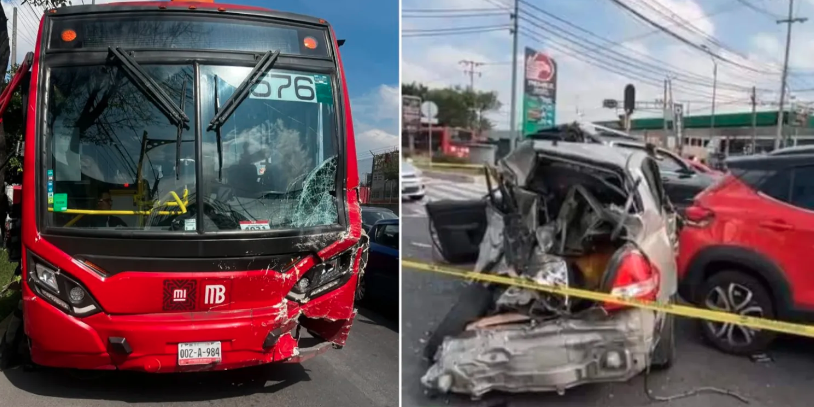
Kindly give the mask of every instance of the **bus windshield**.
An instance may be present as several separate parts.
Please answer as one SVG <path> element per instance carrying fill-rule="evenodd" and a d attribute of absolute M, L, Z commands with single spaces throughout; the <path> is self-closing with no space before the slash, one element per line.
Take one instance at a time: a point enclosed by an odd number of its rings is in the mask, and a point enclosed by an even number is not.
<path fill-rule="evenodd" d="M 337 200 L 338 130 L 334 91 L 336 75 L 317 74 L 303 70 L 269 69 L 223 124 L 214 130 L 207 125 L 252 70 L 251 66 L 199 65 L 199 95 L 195 91 L 195 71 L 192 65 L 144 64 L 138 65 L 189 119 L 189 124 L 173 123 L 117 63 L 95 65 L 48 67 L 44 118 L 47 188 L 47 223 L 53 227 L 204 233 L 233 230 L 298 229 L 339 224 Z M 202 129 L 202 140 L 195 140 L 196 124 Z M 201 113 L 196 115 L 195 104 L 200 101 Z M 203 208 L 200 218 L 197 214 L 200 200 Z M 200 156 L 195 149 L 200 141 Z"/>

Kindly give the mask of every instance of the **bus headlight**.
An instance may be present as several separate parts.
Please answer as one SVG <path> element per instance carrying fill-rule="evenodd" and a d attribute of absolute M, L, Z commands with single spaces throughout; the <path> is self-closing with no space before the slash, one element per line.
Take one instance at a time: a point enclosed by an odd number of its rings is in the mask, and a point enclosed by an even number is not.
<path fill-rule="evenodd" d="M 304 300 L 317 297 L 341 286 L 349 280 L 353 269 L 353 261 L 359 247 L 354 247 L 334 257 L 314 266 L 301 277 L 288 294 L 288 298 L 300 302 Z"/>
<path fill-rule="evenodd" d="M 37 282 L 49 288 L 57 294 L 60 292 L 56 278 L 56 272 L 48 268 L 41 264 L 35 264 L 35 270 Z"/>
<path fill-rule="evenodd" d="M 72 277 L 32 255 L 29 259 L 28 264 L 33 265 L 33 273 L 29 273 L 29 285 L 35 294 L 64 312 L 75 317 L 85 317 L 100 312 L 101 308 L 84 286 Z"/>

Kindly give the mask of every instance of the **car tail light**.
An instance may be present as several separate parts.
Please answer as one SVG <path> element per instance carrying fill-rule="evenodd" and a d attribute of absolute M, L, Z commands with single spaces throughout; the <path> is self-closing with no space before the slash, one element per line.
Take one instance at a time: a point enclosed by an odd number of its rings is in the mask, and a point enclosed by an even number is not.
<path fill-rule="evenodd" d="M 711 210 L 696 203 L 685 210 L 684 217 L 684 223 L 686 226 L 699 227 L 704 227 L 708 225 L 714 217 L 714 212 Z"/>
<path fill-rule="evenodd" d="M 659 272 L 658 268 L 649 261 L 639 250 L 633 249 L 624 249 L 615 271 L 612 275 L 613 279 L 610 292 L 611 295 L 629 299 L 634 299 L 655 301 L 660 287 Z M 626 306 L 613 303 L 607 302 L 602 306 L 609 311 L 626 308 Z"/>

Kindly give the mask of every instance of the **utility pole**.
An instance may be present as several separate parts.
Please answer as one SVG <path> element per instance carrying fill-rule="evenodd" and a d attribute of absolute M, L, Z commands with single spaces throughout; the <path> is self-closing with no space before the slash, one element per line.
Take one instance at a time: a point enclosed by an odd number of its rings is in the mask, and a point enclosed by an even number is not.
<path fill-rule="evenodd" d="M 788 18 L 784 20 L 777 20 L 777 24 L 787 24 L 787 34 L 785 50 L 784 63 L 782 73 L 779 107 L 778 113 L 777 130 L 774 146 L 774 149 L 779 149 L 782 136 L 784 115 L 784 102 L 786 90 L 786 86 L 791 37 L 792 24 L 796 22 L 802 23 L 808 20 L 805 18 L 793 18 L 793 8 L 794 0 L 789 0 L 789 5 Z"/>
<path fill-rule="evenodd" d="M 683 142 L 682 135 L 678 133 L 678 129 L 676 125 L 677 120 L 674 117 L 673 126 L 673 133 L 676 137 L 676 144 L 679 156 L 683 151 Z M 672 114 L 675 115 L 675 103 L 673 98 L 672 83 L 668 77 L 668 88 L 669 106 Z"/>
<path fill-rule="evenodd" d="M 514 11 L 511 17 L 513 21 L 513 27 L 511 31 L 513 38 L 512 66 L 511 97 L 510 119 L 511 147 L 512 151 L 516 145 L 518 139 L 517 134 L 517 78 L 518 60 L 517 56 L 518 50 L 518 40 L 519 34 L 518 30 L 519 12 L 519 0 L 515 0 L 514 5 Z"/>
<path fill-rule="evenodd" d="M 11 58 L 12 62 L 11 63 L 12 67 L 16 66 L 17 64 L 16 56 L 17 52 L 17 7 L 13 7 L 13 12 L 12 37 L 11 52 Z"/>
<path fill-rule="evenodd" d="M 751 94 L 752 112 L 752 118 L 751 116 L 752 122 L 752 154 L 756 154 L 757 150 L 756 149 L 756 138 L 757 134 L 756 119 L 756 89 L 753 85 Z"/>
<path fill-rule="evenodd" d="M 476 73 L 478 77 L 482 77 L 482 72 L 475 69 L 481 66 L 485 65 L 485 63 L 469 60 L 462 60 L 458 62 L 464 66 L 464 74 L 469 75 L 470 79 L 470 83 L 469 87 L 470 91 L 474 92 L 474 80 Z"/>
<path fill-rule="evenodd" d="M 484 63 L 471 60 L 462 60 L 458 63 L 464 66 L 464 74 L 469 76 L 470 81 L 469 84 L 469 88 L 472 98 L 472 104 L 471 108 L 474 112 L 476 116 L 476 121 L 475 126 L 470 126 L 478 130 L 480 135 L 481 125 L 480 113 L 477 108 L 477 100 L 474 89 L 474 80 L 476 73 L 478 77 L 482 77 L 482 72 L 476 69 L 479 67 L 485 65 Z"/>
<path fill-rule="evenodd" d="M 663 138 L 664 146 L 668 146 L 668 142 L 669 138 L 668 133 L 668 114 L 667 85 L 668 79 L 665 79 L 664 82 L 663 108 Z"/>

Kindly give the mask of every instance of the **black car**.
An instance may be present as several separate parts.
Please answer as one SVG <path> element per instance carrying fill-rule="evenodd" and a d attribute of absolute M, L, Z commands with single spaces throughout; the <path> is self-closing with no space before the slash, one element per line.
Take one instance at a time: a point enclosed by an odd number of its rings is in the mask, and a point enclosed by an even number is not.
<path fill-rule="evenodd" d="M 398 219 L 398 216 L 391 210 L 386 208 L 366 206 L 362 206 L 361 209 L 363 229 L 369 234 L 372 227 L 374 225 L 380 220 L 391 219 Z"/>
<path fill-rule="evenodd" d="M 363 302 L 376 306 L 375 310 L 380 311 L 394 315 L 398 315 L 399 300 L 399 218 L 388 218 L 377 222 L 369 231 L 370 244 L 367 262 L 363 276 L 359 283 L 356 294 L 356 302 Z"/>
<path fill-rule="evenodd" d="M 662 180 L 665 192 L 673 205 L 680 213 L 692 204 L 694 197 L 719 179 L 720 175 L 705 173 L 696 170 L 683 159 L 671 151 L 660 148 L 654 148 L 656 155 L 656 160 Z M 609 144 L 619 148 L 646 150 L 647 146 L 643 143 L 620 141 L 614 141 Z"/>

